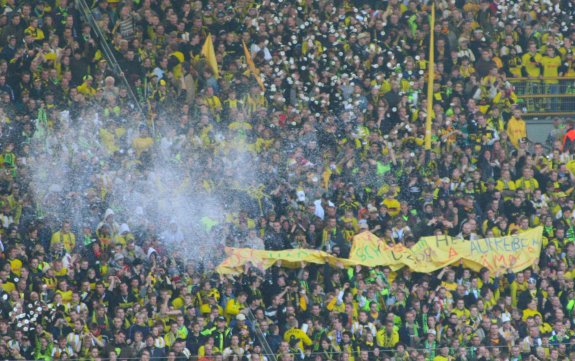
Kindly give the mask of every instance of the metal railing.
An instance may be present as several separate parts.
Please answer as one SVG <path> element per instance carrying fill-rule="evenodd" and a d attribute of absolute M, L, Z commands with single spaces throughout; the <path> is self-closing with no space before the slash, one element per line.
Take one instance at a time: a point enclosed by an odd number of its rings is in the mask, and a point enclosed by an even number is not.
<path fill-rule="evenodd" d="M 526 109 L 526 117 L 575 116 L 575 77 L 542 77 L 535 79 L 521 77 L 523 78 L 508 78 L 508 81 L 514 86 L 515 92 L 519 100 Z"/>
<path fill-rule="evenodd" d="M 108 43 L 108 40 L 95 19 L 92 14 L 92 11 L 85 0 L 75 0 L 76 6 L 82 15 L 87 24 L 89 25 L 94 33 L 100 49 L 108 62 L 113 73 L 121 80 L 134 104 L 138 112 L 140 112 L 144 121 L 146 118 L 146 114 L 139 100 L 136 96 L 121 67 Z"/>
<path fill-rule="evenodd" d="M 264 354 L 266 354 L 268 361 L 278 361 L 275 354 L 269 345 L 266 338 L 263 334 L 255 317 L 250 308 L 248 308 L 246 315 L 252 326 L 253 331 L 261 346 Z"/>

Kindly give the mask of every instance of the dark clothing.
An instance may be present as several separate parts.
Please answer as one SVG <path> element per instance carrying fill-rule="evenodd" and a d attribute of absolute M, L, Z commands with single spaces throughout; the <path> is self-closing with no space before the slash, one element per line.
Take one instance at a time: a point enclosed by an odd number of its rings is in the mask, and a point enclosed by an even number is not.
<path fill-rule="evenodd" d="M 150 354 L 150 360 L 157 361 L 162 360 L 165 358 L 166 354 L 165 350 L 163 348 L 151 347 L 146 347 L 145 350 L 147 350 Z"/>
<path fill-rule="evenodd" d="M 274 251 L 287 249 L 291 247 L 290 246 L 286 235 L 282 231 L 276 232 L 272 230 L 272 231 L 266 234 L 264 241 L 265 249 L 268 250 L 274 250 Z"/>

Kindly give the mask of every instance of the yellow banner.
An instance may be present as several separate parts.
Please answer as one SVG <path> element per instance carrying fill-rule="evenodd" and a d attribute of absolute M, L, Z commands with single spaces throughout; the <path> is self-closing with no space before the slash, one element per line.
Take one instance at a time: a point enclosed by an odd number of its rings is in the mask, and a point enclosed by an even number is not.
<path fill-rule="evenodd" d="M 331 263 L 327 258 L 335 258 L 327 253 L 319 250 L 301 249 L 294 249 L 282 251 L 274 251 L 256 250 L 245 248 L 238 248 L 226 247 L 225 251 L 228 256 L 216 269 L 217 272 L 223 274 L 232 274 L 241 273 L 245 265 L 249 262 L 254 266 L 261 269 L 266 269 L 274 265 L 279 261 L 283 267 L 293 268 L 300 267 L 302 261 L 307 263 L 324 264 L 327 262 Z"/>
<path fill-rule="evenodd" d="M 462 260 L 465 267 L 478 272 L 484 266 L 494 273 L 509 269 L 518 272 L 536 263 L 541 252 L 543 227 L 538 227 L 513 236 L 479 239 L 469 241 L 446 236 L 423 237 L 411 249 L 399 244 L 390 246 L 373 234 L 366 231 L 354 237 L 349 259 L 337 258 L 323 251 L 303 249 L 295 249 L 283 251 L 264 251 L 234 248 L 225 248 L 228 258 L 221 263 L 216 270 L 222 274 L 236 274 L 242 272 L 247 263 L 264 270 L 280 262 L 282 267 L 295 268 L 301 266 L 301 262 L 348 267 L 359 265 L 370 267 L 388 266 L 394 271 L 406 266 L 416 272 L 429 273 Z"/>
<path fill-rule="evenodd" d="M 435 74 L 434 73 L 434 38 L 435 16 L 435 6 L 436 5 L 432 4 L 430 22 L 430 34 L 429 53 L 429 57 L 428 64 L 429 62 L 428 77 L 427 100 L 427 111 L 425 137 L 425 149 L 430 151 L 431 147 L 432 127 L 433 101 L 434 85 Z"/>

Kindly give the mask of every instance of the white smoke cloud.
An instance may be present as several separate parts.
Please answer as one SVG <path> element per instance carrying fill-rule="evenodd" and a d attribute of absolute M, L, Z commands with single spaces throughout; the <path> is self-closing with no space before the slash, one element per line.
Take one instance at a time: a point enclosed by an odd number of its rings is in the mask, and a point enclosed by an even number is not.
<path fill-rule="evenodd" d="M 31 190 L 44 215 L 54 217 L 54 227 L 63 219 L 71 219 L 76 230 L 88 222 L 93 227 L 103 215 L 90 212 L 90 206 L 106 198 L 107 203 L 100 203 L 100 213 L 109 207 L 115 211 L 118 223 L 127 222 L 133 231 L 142 223 L 149 223 L 148 227 L 158 235 L 168 229 L 170 222 L 175 222 L 184 235 L 184 244 L 168 244 L 169 248 L 185 259 L 212 263 L 217 258 L 223 256 L 223 245 L 231 230 L 225 224 L 231 215 L 247 207 L 256 216 L 258 212 L 257 201 L 236 190 L 254 188 L 259 181 L 257 159 L 246 147 L 242 137 L 234 137 L 231 130 L 214 128 L 212 138 L 217 144 L 213 153 L 207 152 L 199 136 L 175 135 L 174 122 L 164 119 L 156 135 L 154 151 L 140 164 L 131 145 L 134 138 L 138 136 L 140 124 L 129 119 L 120 119 L 119 123 L 125 130 L 125 135 L 116 142 L 118 146 L 118 156 L 112 156 L 107 152 L 105 136 L 100 133 L 102 128 L 111 130 L 110 122 L 102 116 L 102 111 L 97 109 L 87 109 L 82 111 L 78 119 L 71 119 L 67 113 L 61 114 L 59 128 L 45 137 L 37 137 L 33 143 L 34 156 L 31 162 Z"/>

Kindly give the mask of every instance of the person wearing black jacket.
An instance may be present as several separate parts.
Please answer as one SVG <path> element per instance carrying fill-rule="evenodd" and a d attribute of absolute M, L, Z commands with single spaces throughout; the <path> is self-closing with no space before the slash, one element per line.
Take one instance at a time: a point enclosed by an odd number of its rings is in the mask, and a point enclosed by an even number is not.
<path fill-rule="evenodd" d="M 512 222 L 516 221 L 518 217 L 523 215 L 529 217 L 534 213 L 534 209 L 532 203 L 523 200 L 518 192 L 517 195 L 513 197 L 513 199 L 505 202 L 504 207 L 504 213 L 507 218 Z"/>
<path fill-rule="evenodd" d="M 166 355 L 165 349 L 163 347 L 161 348 L 155 346 L 154 340 L 154 336 L 150 333 L 146 338 L 146 347 L 143 349 L 145 350 L 149 353 L 150 357 L 150 361 L 159 361 L 164 359 Z"/>
<path fill-rule="evenodd" d="M 24 32 L 26 25 L 22 21 L 21 15 L 16 11 L 12 16 L 10 24 L 6 25 L 0 35 L 0 43 L 7 44 L 12 38 L 16 40 L 17 43 L 19 43 L 23 40 L 24 36 Z"/>
<path fill-rule="evenodd" d="M 200 324 L 197 322 L 193 322 L 189 328 L 189 332 L 186 341 L 186 348 L 189 349 L 192 354 L 197 354 L 200 346 L 204 344 L 205 338 L 201 333 Z"/>
<path fill-rule="evenodd" d="M 405 320 L 402 325 L 399 329 L 400 342 L 410 347 L 416 347 L 419 343 L 425 336 L 422 329 L 419 324 L 415 319 L 416 314 L 415 310 L 411 309 L 405 313 Z"/>
<path fill-rule="evenodd" d="M 491 324 L 487 333 L 483 340 L 483 345 L 487 346 L 488 347 L 501 347 L 507 345 L 507 343 L 504 338 L 503 338 L 499 332 L 499 326 L 496 324 Z"/>
<path fill-rule="evenodd" d="M 328 218 L 326 226 L 323 231 L 322 236 L 322 241 L 323 249 L 329 253 L 333 251 L 335 252 L 335 248 L 338 247 L 340 251 L 343 258 L 347 258 L 349 251 L 349 246 L 346 242 L 342 232 L 337 225 L 337 221 L 335 217 Z"/>
<path fill-rule="evenodd" d="M 521 310 L 525 310 L 530 302 L 539 298 L 537 297 L 543 297 L 540 290 L 537 289 L 537 281 L 533 278 L 529 278 L 528 283 L 527 290 L 523 291 L 518 295 L 517 302 L 517 307 Z"/>
<path fill-rule="evenodd" d="M 86 74 L 91 74 L 91 66 L 87 59 L 86 55 L 84 51 L 80 49 L 76 49 L 73 56 L 70 59 L 70 67 L 72 75 L 72 80 L 71 82 L 73 86 L 77 86 L 82 84 L 83 78 Z M 94 52 L 96 50 L 90 49 Z"/>
<path fill-rule="evenodd" d="M 280 221 L 274 221 L 272 224 L 272 230 L 269 232 L 267 232 L 264 241 L 265 249 L 270 250 L 277 251 L 287 249 L 290 247 L 287 236 L 285 234 L 282 229 Z"/>
<path fill-rule="evenodd" d="M 231 333 L 231 328 L 227 327 L 225 317 L 219 316 L 213 323 L 201 332 L 202 335 L 206 337 L 212 337 L 214 340 L 214 346 L 221 350 L 229 346 L 231 339 L 232 331 Z"/>
<path fill-rule="evenodd" d="M 133 353 L 132 349 L 126 342 L 126 332 L 123 330 L 118 330 L 114 335 L 114 340 L 106 345 L 106 350 L 107 354 L 113 351 L 115 352 L 119 359 L 133 359 L 135 355 Z"/>

